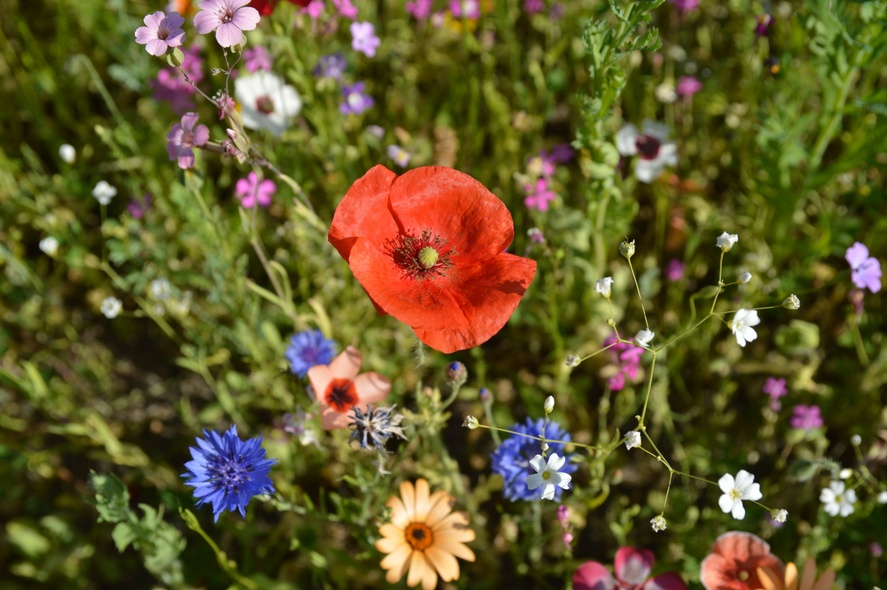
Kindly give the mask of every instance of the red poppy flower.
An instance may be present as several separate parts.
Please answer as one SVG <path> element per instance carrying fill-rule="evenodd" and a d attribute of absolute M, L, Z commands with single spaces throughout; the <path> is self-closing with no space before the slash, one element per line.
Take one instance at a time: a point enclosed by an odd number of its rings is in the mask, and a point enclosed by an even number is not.
<path fill-rule="evenodd" d="M 678 574 L 671 572 L 667 572 L 648 579 L 654 564 L 654 554 L 648 550 L 629 547 L 622 547 L 616 552 L 614 567 L 615 578 L 601 563 L 593 561 L 584 563 L 578 568 L 573 577 L 573 590 L 613 590 L 617 589 L 632 590 L 686 590 L 686 585 Z"/>
<path fill-rule="evenodd" d="M 349 415 L 353 407 L 380 401 L 390 393 L 390 380 L 376 373 L 358 374 L 362 363 L 362 355 L 355 347 L 348 347 L 328 365 L 316 365 L 309 369 L 307 375 L 321 409 L 322 427 L 328 429 L 347 428 L 350 420 Z"/>
<path fill-rule="evenodd" d="M 785 570 L 783 563 L 775 556 L 771 554 L 769 545 L 757 536 L 749 533 L 735 531 L 726 533 L 717 538 L 711 553 L 702 561 L 700 579 L 706 590 L 754 590 L 762 587 L 762 582 L 759 577 L 758 568 L 768 568 L 780 579 L 784 576 Z"/>
<path fill-rule="evenodd" d="M 328 239 L 349 264 L 353 274 L 365 289 L 380 314 L 389 314 L 412 327 L 419 339 L 432 348 L 447 353 L 473 347 L 487 341 L 505 325 L 535 275 L 535 261 L 504 252 L 513 239 L 513 219 L 504 204 L 481 184 L 466 174 L 445 167 L 421 167 L 399 176 L 379 164 L 352 185 L 335 212 Z"/>
<path fill-rule="evenodd" d="M 260 15 L 270 15 L 280 0 L 250 0 L 249 5 L 259 11 Z M 290 2 L 298 5 L 305 8 L 312 0 L 287 0 Z"/>

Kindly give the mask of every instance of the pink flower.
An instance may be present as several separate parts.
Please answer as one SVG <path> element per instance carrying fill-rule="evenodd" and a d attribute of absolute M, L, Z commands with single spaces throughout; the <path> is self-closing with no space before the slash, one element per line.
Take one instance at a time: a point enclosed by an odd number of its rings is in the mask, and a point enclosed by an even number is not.
<path fill-rule="evenodd" d="M 406 9 L 412 16 L 418 20 L 425 20 L 431 15 L 432 0 L 414 0 L 416 1 L 407 2 Z"/>
<path fill-rule="evenodd" d="M 196 125 L 199 117 L 197 113 L 189 112 L 182 117 L 181 122 L 173 125 L 167 136 L 167 150 L 171 160 L 177 160 L 180 168 L 185 170 L 194 166 L 194 157 L 193 148 L 205 145 L 209 138 L 209 129 L 204 125 Z"/>
<path fill-rule="evenodd" d="M 199 34 L 206 34 L 216 30 L 216 39 L 220 46 L 227 47 L 242 44 L 243 40 L 243 31 L 254 30 L 259 22 L 260 18 L 259 12 L 254 8 L 247 6 L 250 0 L 204 0 L 199 3 L 200 12 L 194 17 L 194 24 Z"/>
<path fill-rule="evenodd" d="M 240 179 L 236 184 L 235 189 L 235 193 L 241 200 L 241 205 L 245 208 L 249 209 L 253 208 L 258 204 L 259 206 L 266 207 L 270 205 L 272 196 L 276 190 L 276 185 L 271 179 L 265 179 L 259 182 L 255 172 L 250 172 L 247 178 Z"/>
<path fill-rule="evenodd" d="M 271 71 L 271 55 L 264 47 L 260 46 L 255 46 L 257 47 L 245 49 L 243 53 L 244 63 L 247 70 L 252 73 L 259 71 Z"/>
<path fill-rule="evenodd" d="M 683 13 L 686 13 L 696 9 L 699 4 L 699 0 L 671 0 L 672 4 L 679 10 Z"/>
<path fill-rule="evenodd" d="M 696 93 L 701 90 L 702 84 L 694 76 L 681 76 L 676 86 L 676 91 L 679 96 L 691 97 Z"/>
<path fill-rule="evenodd" d="M 549 203 L 556 198 L 556 194 L 548 188 L 548 181 L 543 178 L 536 180 L 535 185 L 530 184 L 525 186 L 524 189 L 527 195 L 524 201 L 525 205 L 531 209 L 535 209 L 539 211 L 547 211 L 549 207 Z"/>
<path fill-rule="evenodd" d="M 671 282 L 677 282 L 683 278 L 685 269 L 685 265 L 680 261 L 672 258 L 666 266 L 665 273 L 667 280 Z"/>
<path fill-rule="evenodd" d="M 194 109 L 194 104 L 190 97 L 198 90 L 188 82 L 180 70 L 170 67 L 159 70 L 156 79 L 150 82 L 154 91 L 153 96 L 156 100 L 168 101 L 173 111 L 179 115 Z M 192 82 L 196 85 L 202 80 L 204 75 L 202 68 L 203 62 L 199 55 L 200 49 L 195 45 L 183 51 L 184 59 L 181 68 Z"/>
<path fill-rule="evenodd" d="M 802 404 L 794 407 L 793 415 L 790 421 L 792 427 L 796 429 L 805 430 L 810 430 L 822 427 L 824 423 L 821 416 L 821 412 L 819 407 L 815 405 L 806 406 Z"/>
<path fill-rule="evenodd" d="M 540 12 L 544 9 L 544 4 L 543 0 L 524 0 L 524 8 L 528 13 L 533 14 Z"/>
<path fill-rule="evenodd" d="M 135 39 L 137 43 L 145 45 L 148 53 L 155 56 L 162 56 L 170 48 L 181 46 L 184 40 L 185 34 L 181 27 L 185 20 L 178 12 L 172 12 L 166 15 L 160 10 L 144 17 L 143 21 L 146 26 L 140 27 L 135 31 Z"/>
<path fill-rule="evenodd" d="M 881 288 L 881 280 L 882 274 L 880 262 L 878 259 L 869 256 L 869 250 L 865 245 L 859 242 L 855 242 L 845 253 L 845 257 L 852 270 L 851 278 L 856 287 L 863 289 L 867 288 L 873 293 L 879 292 Z"/>
<path fill-rule="evenodd" d="M 354 20 L 358 14 L 358 9 L 352 4 L 351 0 L 332 0 L 333 4 L 336 8 L 341 16 Z"/>
<path fill-rule="evenodd" d="M 302 12 L 306 13 L 311 19 L 315 20 L 319 19 L 322 15 L 325 8 L 325 3 L 319 0 L 315 0 L 306 6 L 307 7 L 302 8 Z"/>
<path fill-rule="evenodd" d="M 770 404 L 770 408 L 774 411 L 779 411 L 781 408 L 781 402 L 779 402 L 779 398 L 785 396 L 787 393 L 786 380 L 781 378 L 779 379 L 768 377 L 762 389 L 765 394 L 769 395 L 771 399 Z"/>
<path fill-rule="evenodd" d="M 580 566 L 573 577 L 573 590 L 611 590 L 617 588 L 624 590 L 686 590 L 686 585 L 679 575 L 673 572 L 662 573 L 648 580 L 655 561 L 654 555 L 651 551 L 629 547 L 622 547 L 616 552 L 614 568 L 615 579 L 601 563 L 593 561 L 587 562 Z"/>
<path fill-rule="evenodd" d="M 478 19 L 480 15 L 480 8 L 478 0 L 451 0 L 450 5 L 450 10 L 454 17 L 472 19 Z"/>
<path fill-rule="evenodd" d="M 350 31 L 353 37 L 352 44 L 353 49 L 364 54 L 369 57 L 374 57 L 381 42 L 379 38 L 375 35 L 373 23 L 367 22 L 355 22 L 350 25 Z"/>

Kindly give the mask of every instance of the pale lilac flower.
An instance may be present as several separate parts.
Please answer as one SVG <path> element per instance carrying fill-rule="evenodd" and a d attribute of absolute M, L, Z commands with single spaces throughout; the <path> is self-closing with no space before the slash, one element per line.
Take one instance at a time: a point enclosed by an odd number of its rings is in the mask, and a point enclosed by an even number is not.
<path fill-rule="evenodd" d="M 533 227 L 528 230 L 527 234 L 531 242 L 535 244 L 544 244 L 546 240 L 543 233 L 539 228 Z"/>
<path fill-rule="evenodd" d="M 729 474 L 725 474 L 718 480 L 718 484 L 723 494 L 719 499 L 719 506 L 724 513 L 731 513 L 735 519 L 742 520 L 745 515 L 745 509 L 742 503 L 743 500 L 757 501 L 763 498 L 759 483 L 754 483 L 754 476 L 745 470 L 740 470 L 735 477 Z"/>
<path fill-rule="evenodd" d="M 276 185 L 271 179 L 265 179 L 259 182 L 258 177 L 255 172 L 250 172 L 246 178 L 242 178 L 238 180 L 235 186 L 235 193 L 241 200 L 241 204 L 244 208 L 251 209 L 257 206 L 266 207 L 270 205 L 272 196 L 276 190 Z"/>
<path fill-rule="evenodd" d="M 137 43 L 145 45 L 148 53 L 158 57 L 164 55 L 168 49 L 181 46 L 185 38 L 185 34 L 181 27 L 184 23 L 184 18 L 176 12 L 165 13 L 158 11 L 144 17 L 143 21 L 146 26 L 140 27 L 135 31 L 135 39 Z"/>
<path fill-rule="evenodd" d="M 328 78 L 336 80 L 341 80 L 347 66 L 347 62 L 344 56 L 340 53 L 325 55 L 321 57 L 313 71 L 314 76 L 321 78 Z"/>
<path fill-rule="evenodd" d="M 167 135 L 167 149 L 170 160 L 177 160 L 180 169 L 188 169 L 194 166 L 195 158 L 193 148 L 205 145 L 209 139 L 209 129 L 204 125 L 197 125 L 199 114 L 191 112 L 184 115 L 179 123 L 175 123 Z"/>
<path fill-rule="evenodd" d="M 879 292 L 881 288 L 881 279 L 882 275 L 881 266 L 879 260 L 869 256 L 869 250 L 865 245 L 859 242 L 855 242 L 845 253 L 845 258 L 851 267 L 852 271 L 851 278 L 854 284 L 860 289 L 868 288 L 873 293 Z"/>
<path fill-rule="evenodd" d="M 832 481 L 829 486 L 821 491 L 820 500 L 825 505 L 824 509 L 829 515 L 847 517 L 855 511 L 856 494 L 854 490 L 846 490 L 844 481 Z"/>
<path fill-rule="evenodd" d="M 542 456 L 537 454 L 528 464 L 537 472 L 527 476 L 526 481 L 527 487 L 532 490 L 542 487 L 541 499 L 546 499 L 554 501 L 556 486 L 567 490 L 572 477 L 569 473 L 561 473 L 560 470 L 564 465 L 566 461 L 566 457 L 559 457 L 557 453 L 553 453 L 549 456 L 547 464 Z"/>
<path fill-rule="evenodd" d="M 781 408 L 781 403 L 779 399 L 787 394 L 786 380 L 782 378 L 776 378 L 768 377 L 766 380 L 762 390 L 766 394 L 771 397 L 770 408 L 774 411 L 779 411 Z"/>
<path fill-rule="evenodd" d="M 432 0 L 416 0 L 406 3 L 406 11 L 418 20 L 425 20 L 431 15 Z"/>
<path fill-rule="evenodd" d="M 406 167 L 409 163 L 411 156 L 411 154 L 403 148 L 397 145 L 389 145 L 387 148 L 387 154 L 400 168 Z"/>
<path fill-rule="evenodd" d="M 385 133 L 385 129 L 378 125 L 369 125 L 366 129 L 367 133 L 376 139 L 380 140 L 384 137 Z"/>
<path fill-rule="evenodd" d="M 352 85 L 344 85 L 342 89 L 342 93 L 345 99 L 340 105 L 340 112 L 343 114 L 352 114 L 357 115 L 362 113 L 374 105 L 374 99 L 364 92 L 365 82 L 358 82 Z"/>
<path fill-rule="evenodd" d="M 677 95 L 688 97 L 691 97 L 702 89 L 702 84 L 694 76 L 681 76 L 678 81 L 676 88 Z"/>
<path fill-rule="evenodd" d="M 524 200 L 525 205 L 529 208 L 544 212 L 548 210 L 550 202 L 556 198 L 556 193 L 550 190 L 548 181 L 544 178 L 539 178 L 534 183 L 525 185 L 524 190 L 527 194 Z"/>
<path fill-rule="evenodd" d="M 660 176 L 665 166 L 677 164 L 677 151 L 675 143 L 668 140 L 668 127 L 651 121 L 647 120 L 643 122 L 642 133 L 632 124 L 625 125 L 617 134 L 616 140 L 618 152 L 624 156 L 639 156 L 635 166 L 635 174 L 639 181 L 649 183 Z"/>
<path fill-rule="evenodd" d="M 460 18 L 475 19 L 479 18 L 480 14 L 480 5 L 478 0 L 451 0 L 450 5 L 450 10 L 454 17 Z"/>
<path fill-rule="evenodd" d="M 672 4 L 674 4 L 677 9 L 683 13 L 686 13 L 696 9 L 699 4 L 699 0 L 671 0 Z"/>
<path fill-rule="evenodd" d="M 252 73 L 259 71 L 270 71 L 272 65 L 271 56 L 267 49 L 261 46 L 245 49 L 243 53 L 244 65 L 247 70 Z"/>
<path fill-rule="evenodd" d="M 352 47 L 354 50 L 364 54 L 369 57 L 375 57 L 377 49 L 381 43 L 380 39 L 375 34 L 374 24 L 368 22 L 353 22 L 350 26 L 350 31 L 352 35 Z"/>
<path fill-rule="evenodd" d="M 812 430 L 823 426 L 823 422 L 820 408 L 815 405 L 804 405 L 802 404 L 795 407 L 793 411 L 793 415 L 790 421 L 792 427 L 801 430 Z"/>
<path fill-rule="evenodd" d="M 135 219 L 141 219 L 148 210 L 150 209 L 152 201 L 152 195 L 148 193 L 145 193 L 142 199 L 137 198 L 133 198 L 127 206 L 127 210 Z"/>
<path fill-rule="evenodd" d="M 254 30 L 261 19 L 259 13 L 255 8 L 248 6 L 250 0 L 204 0 L 198 4 L 200 10 L 193 20 L 198 34 L 205 34 L 215 31 L 215 37 L 220 46 L 225 48 L 242 44 L 244 38 L 243 31 Z"/>
<path fill-rule="evenodd" d="M 259 72 L 239 77 L 235 82 L 235 99 L 240 104 L 244 127 L 255 129 L 267 129 L 278 137 L 289 125 L 289 119 L 301 112 L 302 100 L 298 93 L 292 86 L 285 84 L 284 80 L 271 72 Z"/>
<path fill-rule="evenodd" d="M 358 14 L 358 9 L 352 4 L 351 0 L 332 0 L 333 4 L 336 8 L 341 16 L 352 20 L 356 18 Z"/>
<path fill-rule="evenodd" d="M 685 265 L 680 261 L 676 259 L 671 259 L 667 265 L 665 271 L 665 275 L 668 281 L 673 282 L 677 282 L 683 278 L 685 269 Z"/>
<path fill-rule="evenodd" d="M 753 327 L 759 324 L 760 320 L 756 310 L 748 310 L 743 308 L 737 311 L 729 325 L 738 342 L 741 347 L 745 347 L 746 343 L 754 340 L 758 337 Z"/>

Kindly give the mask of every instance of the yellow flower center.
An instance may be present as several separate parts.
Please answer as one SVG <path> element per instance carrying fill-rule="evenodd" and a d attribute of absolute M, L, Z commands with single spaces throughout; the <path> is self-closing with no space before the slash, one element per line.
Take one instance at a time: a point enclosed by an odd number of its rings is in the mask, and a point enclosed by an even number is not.
<path fill-rule="evenodd" d="M 429 246 L 426 246 L 419 251 L 418 258 L 420 265 L 425 269 L 430 269 L 436 264 L 439 258 L 438 252 L 433 248 Z"/>
<path fill-rule="evenodd" d="M 412 522 L 404 530 L 406 542 L 411 546 L 413 550 L 423 551 L 434 544 L 434 536 L 430 527 L 423 523 Z"/>
<path fill-rule="evenodd" d="M 547 480 L 551 478 L 551 476 L 550 472 L 546 471 L 543 471 L 543 473 L 541 475 L 543 479 Z"/>

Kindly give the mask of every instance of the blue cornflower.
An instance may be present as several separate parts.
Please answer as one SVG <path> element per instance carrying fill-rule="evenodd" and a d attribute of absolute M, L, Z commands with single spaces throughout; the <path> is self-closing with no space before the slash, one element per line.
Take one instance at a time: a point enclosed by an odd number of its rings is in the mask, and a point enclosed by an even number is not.
<path fill-rule="evenodd" d="M 307 330 L 296 334 L 290 338 L 290 343 L 284 355 L 290 363 L 292 372 L 304 378 L 312 366 L 330 364 L 336 352 L 336 342 L 325 338 L 320 330 Z"/>
<path fill-rule="evenodd" d="M 274 486 L 268 474 L 276 459 L 266 459 L 266 452 L 261 446 L 262 436 L 241 441 L 237 434 L 236 426 L 232 426 L 223 435 L 213 430 L 203 430 L 204 439 L 196 438 L 197 448 L 189 448 L 193 459 L 184 465 L 189 470 L 180 477 L 192 479 L 184 483 L 195 488 L 194 495 L 198 500 L 197 506 L 212 502 L 215 522 L 224 510 L 233 511 L 237 509 L 245 517 L 245 507 L 254 495 L 274 492 Z"/>
<path fill-rule="evenodd" d="M 347 61 L 343 54 L 338 53 L 325 55 L 320 58 L 312 73 L 317 77 L 322 78 L 328 78 L 336 80 L 341 80 L 347 65 Z"/>
<path fill-rule="evenodd" d="M 540 453 L 541 447 L 540 441 L 513 434 L 501 444 L 491 455 L 493 471 L 504 477 L 504 496 L 511 501 L 539 499 L 539 492 L 528 489 L 526 478 L 535 472 L 530 465 L 530 460 Z M 528 417 L 525 424 L 516 423 L 510 430 L 532 436 L 541 436 L 545 421 L 542 417 L 534 421 Z M 546 441 L 557 440 L 571 441 L 570 435 L 556 423 L 549 421 L 545 429 Z M 548 455 L 555 453 L 564 458 L 563 444 L 549 442 Z M 567 462 L 560 471 L 564 473 L 573 473 L 579 467 L 570 461 L 572 454 L 566 456 Z M 563 490 L 558 487 L 555 491 L 554 501 L 559 501 Z"/>

